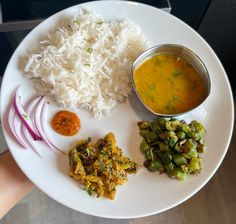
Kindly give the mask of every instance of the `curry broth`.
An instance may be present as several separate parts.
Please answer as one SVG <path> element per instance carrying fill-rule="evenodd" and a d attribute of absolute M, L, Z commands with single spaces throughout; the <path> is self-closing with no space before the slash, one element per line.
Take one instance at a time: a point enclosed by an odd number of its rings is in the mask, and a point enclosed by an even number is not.
<path fill-rule="evenodd" d="M 145 104 L 155 112 L 165 114 L 169 114 L 180 113 L 190 109 L 198 105 L 204 96 L 203 82 L 202 81 L 194 67 L 184 59 L 180 57 L 174 55 L 168 54 L 157 54 L 147 60 L 137 68 L 134 72 L 134 81 L 137 91 L 139 95 L 142 99 Z"/>

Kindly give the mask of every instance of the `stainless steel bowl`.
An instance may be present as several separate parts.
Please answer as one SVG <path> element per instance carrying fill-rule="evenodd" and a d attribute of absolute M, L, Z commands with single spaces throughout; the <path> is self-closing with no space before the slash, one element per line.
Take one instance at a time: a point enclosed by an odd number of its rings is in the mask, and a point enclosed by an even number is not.
<path fill-rule="evenodd" d="M 187 48 L 181 45 L 173 44 L 164 44 L 162 45 L 158 45 L 151 48 L 143 52 L 134 62 L 132 66 L 132 72 L 131 70 L 132 78 L 132 84 L 136 94 L 141 102 L 144 106 L 147 109 L 153 114 L 157 116 L 166 117 L 172 117 L 176 116 L 192 111 L 192 110 L 197 108 L 206 100 L 210 93 L 211 88 L 211 84 L 208 71 L 206 67 L 202 61 L 194 52 Z M 137 90 L 134 81 L 134 71 L 142 64 L 148 59 L 154 55 L 158 54 L 159 53 L 170 54 L 181 57 L 191 64 L 196 70 L 203 82 L 204 92 L 203 94 L 204 96 L 201 102 L 197 105 L 195 107 L 183 112 L 174 114 L 165 114 L 157 113 L 150 108 L 144 103 Z"/>

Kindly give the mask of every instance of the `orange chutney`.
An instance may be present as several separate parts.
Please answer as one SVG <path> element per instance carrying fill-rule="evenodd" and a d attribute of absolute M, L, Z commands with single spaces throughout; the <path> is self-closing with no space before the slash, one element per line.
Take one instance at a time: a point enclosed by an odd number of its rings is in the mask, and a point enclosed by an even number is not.
<path fill-rule="evenodd" d="M 140 97 L 145 104 L 153 111 L 157 113 L 166 114 L 174 114 L 183 112 L 193 108 L 198 105 L 204 96 L 203 82 L 195 69 L 191 64 L 181 57 L 170 54 L 165 54 L 160 53 L 155 55 L 147 60 L 137 68 L 134 72 L 134 82 L 137 91 Z"/>
<path fill-rule="evenodd" d="M 63 110 L 58 112 L 57 112 L 53 118 L 51 124 L 53 129 L 60 134 L 66 136 L 71 136 L 77 133 L 79 130 L 81 126 L 79 117 L 74 113 L 69 111 Z"/>

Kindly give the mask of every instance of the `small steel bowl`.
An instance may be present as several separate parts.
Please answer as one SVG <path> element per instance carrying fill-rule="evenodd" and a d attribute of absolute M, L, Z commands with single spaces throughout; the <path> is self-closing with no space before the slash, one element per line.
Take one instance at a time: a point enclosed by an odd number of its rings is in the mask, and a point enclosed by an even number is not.
<path fill-rule="evenodd" d="M 206 100 L 210 93 L 211 88 L 211 84 L 209 75 L 208 71 L 206 67 L 202 61 L 194 52 L 187 48 L 181 45 L 173 44 L 161 44 L 163 45 L 158 45 L 151 48 L 150 48 L 142 53 L 134 62 L 132 66 L 131 71 L 132 76 L 131 78 L 133 87 L 137 96 L 145 108 L 149 110 L 153 115 L 163 117 L 173 117 L 184 114 L 193 110 L 199 107 Z M 190 108 L 189 110 L 174 114 L 163 114 L 155 112 L 144 103 L 137 90 L 134 81 L 134 71 L 142 64 L 147 60 L 153 56 L 160 53 L 167 54 L 171 54 L 177 56 L 178 56 L 184 59 L 193 66 L 202 80 L 204 92 L 203 94 L 204 96 L 201 102 L 193 108 Z"/>

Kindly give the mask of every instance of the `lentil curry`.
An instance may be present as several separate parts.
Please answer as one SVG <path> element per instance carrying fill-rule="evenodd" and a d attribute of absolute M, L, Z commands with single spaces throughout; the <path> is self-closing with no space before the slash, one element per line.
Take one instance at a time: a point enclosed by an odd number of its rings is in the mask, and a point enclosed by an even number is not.
<path fill-rule="evenodd" d="M 193 108 L 199 104 L 204 96 L 203 82 L 194 67 L 188 62 L 184 59 L 175 55 L 169 54 L 160 53 L 155 55 L 147 60 L 137 68 L 134 72 L 134 82 L 138 93 L 141 98 L 146 105 L 153 111 L 157 113 L 166 114 L 174 114 L 183 112 Z"/>

